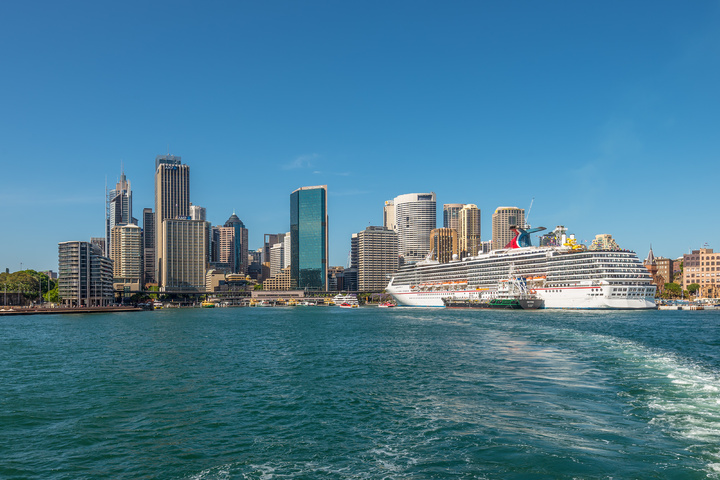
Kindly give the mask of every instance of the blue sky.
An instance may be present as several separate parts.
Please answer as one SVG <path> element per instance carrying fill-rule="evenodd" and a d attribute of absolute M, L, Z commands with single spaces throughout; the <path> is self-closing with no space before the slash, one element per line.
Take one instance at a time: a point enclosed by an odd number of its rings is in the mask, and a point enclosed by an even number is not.
<path fill-rule="evenodd" d="M 191 167 L 191 200 L 206 208 L 212 225 L 223 223 L 234 210 L 249 228 L 251 249 L 261 246 L 263 234 L 289 230 L 289 193 L 301 186 L 328 184 L 331 265 L 345 265 L 351 233 L 382 222 L 382 202 L 403 193 L 435 191 L 441 225 L 442 203 L 476 203 L 482 211 L 482 238 L 491 237 L 491 213 L 501 204 L 526 208 L 535 197 L 529 221 L 534 226 L 564 225 L 582 241 L 610 232 L 621 246 L 645 256 L 651 243 L 656 255 L 675 257 L 706 244 L 720 249 L 717 204 L 720 134 L 720 2 L 479 2 L 316 2 L 312 1 L 214 2 L 0 2 L 0 268 L 57 269 L 57 242 L 103 235 L 105 179 L 111 187 L 119 177 L 121 161 L 133 188 L 135 217 L 152 204 L 154 156 L 170 151 Z"/>

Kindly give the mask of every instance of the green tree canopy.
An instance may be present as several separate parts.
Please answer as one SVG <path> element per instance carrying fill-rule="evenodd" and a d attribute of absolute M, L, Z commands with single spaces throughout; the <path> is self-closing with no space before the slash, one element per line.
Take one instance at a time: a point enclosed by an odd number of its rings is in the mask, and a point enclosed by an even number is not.
<path fill-rule="evenodd" d="M 694 295 L 699 290 L 700 286 L 700 285 L 696 283 L 691 283 L 693 284 L 688 285 L 687 290 L 689 293 Z"/>
<path fill-rule="evenodd" d="M 672 296 L 677 297 L 681 296 L 682 292 L 682 290 L 679 284 L 672 282 L 674 283 L 666 283 L 664 286 L 664 291 Z"/>

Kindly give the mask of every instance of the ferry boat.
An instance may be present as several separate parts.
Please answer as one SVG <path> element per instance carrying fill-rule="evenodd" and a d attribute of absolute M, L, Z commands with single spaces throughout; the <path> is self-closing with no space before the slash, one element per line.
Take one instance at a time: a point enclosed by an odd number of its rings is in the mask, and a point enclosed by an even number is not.
<path fill-rule="evenodd" d="M 356 295 L 352 294 L 337 294 L 333 299 L 334 304 L 338 305 L 342 308 L 359 308 L 359 303 Z"/>
<path fill-rule="evenodd" d="M 485 292 L 494 293 L 513 270 L 515 275 L 525 278 L 528 286 L 543 303 L 545 308 L 580 309 L 656 309 L 655 298 L 656 288 L 649 273 L 639 260 L 635 252 L 623 250 L 588 250 L 576 244 L 573 237 L 562 240 L 562 246 L 535 247 L 531 245 L 529 234 L 544 228 L 528 230 L 514 225 L 515 238 L 504 248 L 446 263 L 428 259 L 412 264 L 404 265 L 391 279 L 385 291 L 392 295 L 399 306 L 444 307 L 442 298 L 470 299 Z"/>

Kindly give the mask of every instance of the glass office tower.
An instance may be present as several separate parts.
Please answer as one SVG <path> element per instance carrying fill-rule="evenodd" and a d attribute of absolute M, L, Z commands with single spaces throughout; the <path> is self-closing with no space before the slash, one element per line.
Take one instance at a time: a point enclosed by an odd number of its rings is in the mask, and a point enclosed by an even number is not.
<path fill-rule="evenodd" d="M 290 199 L 291 271 L 291 281 L 295 288 L 327 291 L 328 231 L 327 202 L 327 185 L 303 187 L 292 192 Z"/>

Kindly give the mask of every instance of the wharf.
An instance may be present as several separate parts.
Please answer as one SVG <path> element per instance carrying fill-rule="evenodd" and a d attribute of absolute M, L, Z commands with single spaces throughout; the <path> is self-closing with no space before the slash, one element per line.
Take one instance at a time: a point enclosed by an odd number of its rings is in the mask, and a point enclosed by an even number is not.
<path fill-rule="evenodd" d="M 57 314 L 77 314 L 100 313 L 131 312 L 136 312 L 143 311 L 143 309 L 138 307 L 84 307 L 76 308 L 58 307 L 54 308 L 32 307 L 28 308 L 18 307 L 14 307 L 6 310 L 0 309 L 0 317 L 4 316 L 17 315 Z"/>

